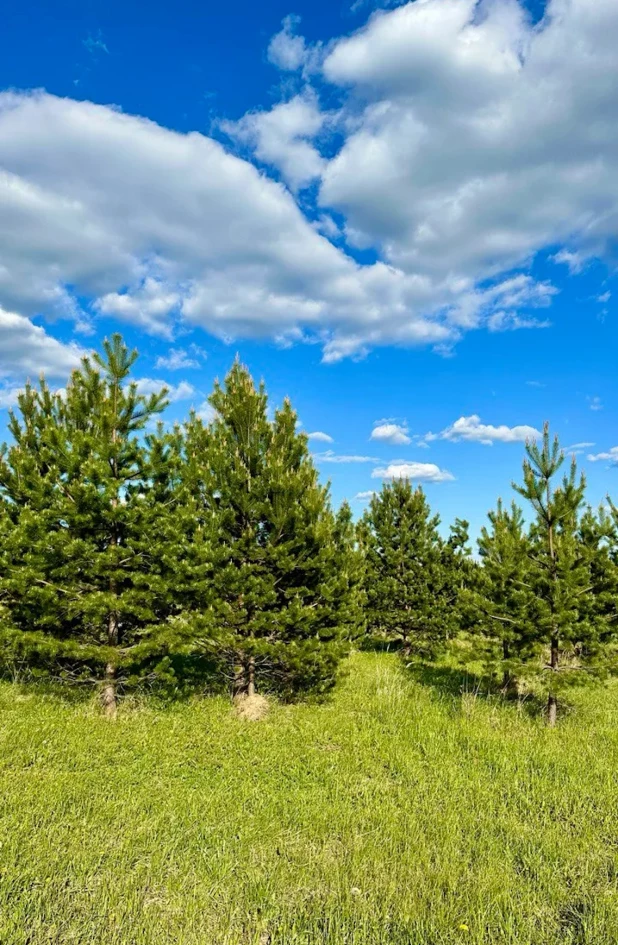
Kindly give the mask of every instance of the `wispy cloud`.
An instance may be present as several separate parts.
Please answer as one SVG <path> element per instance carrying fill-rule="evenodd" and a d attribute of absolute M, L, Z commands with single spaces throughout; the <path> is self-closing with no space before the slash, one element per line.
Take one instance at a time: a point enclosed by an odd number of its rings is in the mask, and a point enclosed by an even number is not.
<path fill-rule="evenodd" d="M 578 274 L 583 270 L 589 261 L 589 256 L 583 252 L 577 251 L 571 251 L 563 249 L 550 258 L 557 264 L 566 264 L 572 274 Z"/>
<path fill-rule="evenodd" d="M 328 463 L 338 463 L 342 464 L 351 463 L 370 463 L 379 461 L 376 457 L 360 455 L 342 455 L 336 454 L 331 449 L 324 452 L 313 454 L 314 461 Z"/>
<path fill-rule="evenodd" d="M 333 443 L 334 441 L 333 437 L 324 432 L 320 431 L 313 431 L 315 432 L 308 433 L 307 437 L 310 441 L 314 441 L 328 443 Z"/>
<path fill-rule="evenodd" d="M 171 370 L 188 369 L 192 369 L 200 367 L 199 362 L 195 357 L 191 357 L 185 349 L 179 348 L 170 348 L 168 354 L 157 358 L 155 365 L 158 368 L 162 368 Z"/>
<path fill-rule="evenodd" d="M 568 454 L 575 454 L 577 455 L 583 453 L 587 449 L 589 449 L 595 446 L 595 442 L 580 442 L 564 447 L 564 452 Z"/>
<path fill-rule="evenodd" d="M 6 386 L 4 387 L 0 387 L 0 409 L 9 409 L 13 407 L 17 404 L 18 395 L 23 388 L 20 386 Z"/>
<path fill-rule="evenodd" d="M 81 41 L 83 45 L 92 56 L 95 56 L 101 53 L 108 55 L 109 53 L 109 49 L 103 39 L 103 35 L 100 29 L 96 31 L 96 35 L 89 33 L 88 37 Z"/>
<path fill-rule="evenodd" d="M 616 446 L 611 448 L 607 451 L 596 454 L 588 454 L 587 459 L 592 462 L 608 461 L 612 465 L 618 465 L 618 446 Z"/>

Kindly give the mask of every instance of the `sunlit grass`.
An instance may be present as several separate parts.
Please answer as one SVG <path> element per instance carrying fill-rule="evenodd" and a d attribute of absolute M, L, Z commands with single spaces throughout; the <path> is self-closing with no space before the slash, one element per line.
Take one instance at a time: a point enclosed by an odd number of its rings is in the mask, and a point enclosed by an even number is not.
<path fill-rule="evenodd" d="M 235 719 L 225 698 L 213 698 L 168 706 L 123 707 L 115 724 L 104 721 L 92 703 L 76 704 L 7 684 L 0 688 L 0 943 L 4 945 L 92 943 L 99 945 L 241 945 L 339 943 L 354 945 L 442 945 L 446 943 L 618 943 L 618 690 L 589 692 L 554 732 L 518 708 L 468 693 L 461 697 L 406 676 L 395 655 L 364 654 L 353 657 L 348 677 L 328 704 L 273 707 L 266 720 L 252 724 Z"/>

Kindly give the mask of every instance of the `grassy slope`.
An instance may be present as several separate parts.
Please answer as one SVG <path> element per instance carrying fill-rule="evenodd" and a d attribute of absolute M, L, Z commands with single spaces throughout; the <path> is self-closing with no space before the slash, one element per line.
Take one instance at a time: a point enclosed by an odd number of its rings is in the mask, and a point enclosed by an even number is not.
<path fill-rule="evenodd" d="M 599 695 L 590 696 L 554 733 L 516 709 L 469 697 L 461 700 L 405 679 L 394 656 L 354 656 L 349 677 L 329 705 L 276 707 L 265 722 L 251 724 L 232 718 L 226 701 L 213 699 L 167 708 L 124 709 L 116 724 L 105 723 L 90 705 L 72 705 L 0 686 L 0 942 L 4 945 L 90 943 L 101 945 L 226 945 L 328 943 L 437 945 L 441 943 L 618 943 L 618 688 L 611 691 L 608 709 L 601 713 Z"/>

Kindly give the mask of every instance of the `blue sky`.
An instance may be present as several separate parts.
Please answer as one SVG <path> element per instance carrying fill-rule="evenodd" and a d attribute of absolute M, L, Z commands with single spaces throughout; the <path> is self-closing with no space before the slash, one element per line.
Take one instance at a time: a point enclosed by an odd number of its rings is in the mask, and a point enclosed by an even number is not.
<path fill-rule="evenodd" d="M 9 0 L 0 41 L 0 425 L 24 378 L 44 370 L 59 387 L 82 351 L 116 329 L 142 352 L 138 372 L 145 389 L 162 380 L 174 386 L 170 420 L 202 405 L 215 377 L 224 375 L 237 351 L 275 400 L 290 394 L 305 430 L 330 437 L 311 440 L 323 475 L 331 480 L 335 501 L 348 497 L 358 513 L 385 476 L 410 475 L 422 483 L 445 521 L 467 516 L 476 534 L 496 496 L 510 497 L 510 481 L 519 477 L 525 437 L 549 420 L 565 446 L 574 446 L 588 478 L 591 503 L 617 492 L 615 248 L 618 231 L 617 52 L 618 8 L 614 0 L 559 0 L 525 7 L 517 0 L 422 0 L 379 7 L 369 2 L 275 2 L 227 5 L 88 2 L 20 5 Z"/>

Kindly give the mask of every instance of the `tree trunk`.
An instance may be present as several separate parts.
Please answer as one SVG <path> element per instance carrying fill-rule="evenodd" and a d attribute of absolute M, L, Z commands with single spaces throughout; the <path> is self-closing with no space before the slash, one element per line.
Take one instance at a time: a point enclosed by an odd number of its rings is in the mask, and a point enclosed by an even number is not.
<path fill-rule="evenodd" d="M 250 656 L 248 662 L 248 666 L 247 675 L 248 679 L 247 694 L 249 698 L 255 695 L 255 660 L 254 656 Z"/>
<path fill-rule="evenodd" d="M 552 624 L 552 632 L 550 644 L 550 671 L 552 674 L 558 671 L 559 655 L 559 640 L 555 622 L 555 597 L 551 596 Z M 556 695 L 553 691 L 554 685 L 552 678 L 548 697 L 547 712 L 547 719 L 549 727 L 555 727 L 557 719 L 557 709 L 558 707 Z M 550 524 L 548 528 L 549 550 L 554 588 L 558 587 L 557 586 L 556 555 L 554 545 L 553 526 Z M 551 497 L 549 482 L 547 484 L 547 508 L 550 509 Z"/>
<path fill-rule="evenodd" d="M 547 714 L 548 723 L 549 727 L 555 727 L 557 719 L 557 711 L 558 705 L 556 696 L 550 693 L 548 697 Z"/>
<path fill-rule="evenodd" d="M 548 697 L 547 713 L 548 719 L 548 726 L 555 727 L 557 719 L 557 711 L 558 705 L 557 698 L 553 691 L 553 679 Z M 552 636 L 551 640 L 550 663 L 551 673 L 557 672 L 559 660 L 559 642 L 557 636 Z"/>
<path fill-rule="evenodd" d="M 240 655 L 234 667 L 233 692 L 233 700 L 245 694 L 246 690 L 246 680 L 244 663 Z"/>
<path fill-rule="evenodd" d="M 512 676 L 509 670 L 505 668 L 503 672 L 502 688 L 506 694 L 507 693 L 512 690 Z M 503 660 L 509 660 L 509 648 L 507 642 L 503 640 Z"/>
<path fill-rule="evenodd" d="M 117 691 L 116 668 L 112 662 L 108 661 L 105 671 L 105 679 L 102 694 L 102 703 L 105 716 L 111 719 L 116 718 L 117 708 Z M 120 637 L 118 613 L 112 609 L 108 616 L 107 641 L 109 648 L 118 646 Z M 114 425 L 111 432 L 111 438 L 112 446 L 115 447 L 117 440 L 117 412 L 118 384 L 114 383 L 113 399 Z M 113 536 L 110 545 L 116 547 L 121 543 L 112 515 Z M 109 578 L 109 590 L 111 595 L 117 598 L 118 588 L 114 577 Z M 111 463 L 114 480 L 118 481 L 117 457 L 113 451 Z M 118 485 L 115 494 L 111 501 L 111 506 L 115 513 L 118 506 Z"/>
<path fill-rule="evenodd" d="M 104 713 L 107 718 L 115 718 L 117 709 L 116 669 L 113 663 L 107 662 L 105 670 L 105 678 L 101 698 Z M 117 646 L 119 639 L 118 614 L 112 611 L 108 618 L 108 646 Z"/>
<path fill-rule="evenodd" d="M 101 696 L 101 700 L 105 717 L 112 719 L 116 717 L 117 709 L 117 697 L 116 688 L 115 667 L 110 662 L 106 666 L 104 683 Z"/>

